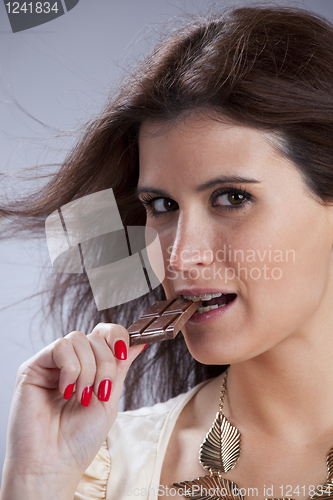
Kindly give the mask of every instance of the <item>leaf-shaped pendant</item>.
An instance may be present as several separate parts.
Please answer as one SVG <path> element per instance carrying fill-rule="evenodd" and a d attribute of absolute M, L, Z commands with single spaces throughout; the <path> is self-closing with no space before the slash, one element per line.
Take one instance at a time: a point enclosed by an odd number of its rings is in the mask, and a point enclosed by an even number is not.
<path fill-rule="evenodd" d="M 237 484 L 224 478 L 222 478 L 217 475 L 206 475 L 192 481 L 186 481 L 178 483 L 172 485 L 182 490 L 178 492 L 183 495 L 185 498 L 195 500 L 244 500 L 244 496 L 239 491 Z"/>
<path fill-rule="evenodd" d="M 326 500 L 333 499 L 333 484 L 330 480 L 323 485 L 317 488 L 316 492 L 315 493 L 311 498 L 310 500 L 320 500 L 318 499 Z"/>
<path fill-rule="evenodd" d="M 329 452 L 327 456 L 326 462 L 328 471 L 327 481 L 332 482 L 333 478 L 333 447 L 332 447 Z"/>
<path fill-rule="evenodd" d="M 225 473 L 234 467 L 240 456 L 240 434 L 237 428 L 231 425 L 223 414 L 218 412 L 211 428 L 207 434 L 205 439 L 200 448 L 199 459 L 200 463 L 205 469 L 217 471 Z"/>

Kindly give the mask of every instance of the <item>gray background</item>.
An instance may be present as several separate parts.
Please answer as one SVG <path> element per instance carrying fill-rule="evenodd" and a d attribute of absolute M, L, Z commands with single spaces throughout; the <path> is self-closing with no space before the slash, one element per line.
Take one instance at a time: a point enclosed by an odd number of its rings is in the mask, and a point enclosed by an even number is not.
<path fill-rule="evenodd" d="M 109 89 L 134 61 L 152 45 L 166 19 L 186 13 L 206 13 L 207 7 L 254 3 L 250 1 L 162 0 L 80 0 L 79 4 L 68 13 L 51 22 L 29 30 L 13 34 L 5 11 L 4 3 L 0 0 L 0 173 L 9 173 L 9 182 L 5 181 L 0 187 L 10 184 L 10 193 L 21 192 L 28 187 L 19 183 L 20 170 L 41 163 L 60 162 L 73 141 L 71 137 L 60 140 L 51 139 L 58 131 L 74 130 L 78 123 L 83 123 L 100 109 Z M 5 438 L 9 408 L 17 369 L 22 362 L 54 339 L 56 334 L 38 312 L 41 307 L 40 297 L 24 300 L 28 296 L 38 293 L 42 283 L 40 276 L 46 268 L 50 268 L 45 241 L 0 242 L 0 471 L 2 467 L 5 450 Z M 305 6 L 333 20 L 333 0 L 305 0 L 297 2 L 277 1 L 276 4 Z M 20 106 L 42 123 L 34 120 L 21 110 Z M 40 180 L 36 179 L 34 183 L 37 187 Z"/>

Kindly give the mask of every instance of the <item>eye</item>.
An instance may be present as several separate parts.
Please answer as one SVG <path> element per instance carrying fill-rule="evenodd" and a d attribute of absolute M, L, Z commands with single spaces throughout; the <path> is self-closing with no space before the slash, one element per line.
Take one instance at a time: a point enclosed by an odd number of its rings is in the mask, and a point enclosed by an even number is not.
<path fill-rule="evenodd" d="M 141 195 L 140 200 L 146 209 L 148 214 L 153 217 L 157 217 L 165 214 L 172 211 L 177 210 L 178 204 L 173 200 L 169 198 L 155 196 L 150 193 L 145 193 Z"/>
<path fill-rule="evenodd" d="M 246 204 L 252 197 L 249 193 L 243 190 L 235 189 L 225 189 L 216 193 L 215 193 L 213 206 L 222 206 L 230 209 L 235 208 L 241 208 L 241 206 Z"/>
<path fill-rule="evenodd" d="M 222 195 L 221 195 L 217 198 L 221 200 L 221 205 L 239 205 L 243 203 L 246 199 L 244 195 L 239 193 L 230 193 Z"/>
<path fill-rule="evenodd" d="M 150 206 L 151 206 L 154 212 L 167 212 L 173 209 L 176 203 L 172 200 L 168 198 L 158 198 L 154 200 L 153 199 Z"/>

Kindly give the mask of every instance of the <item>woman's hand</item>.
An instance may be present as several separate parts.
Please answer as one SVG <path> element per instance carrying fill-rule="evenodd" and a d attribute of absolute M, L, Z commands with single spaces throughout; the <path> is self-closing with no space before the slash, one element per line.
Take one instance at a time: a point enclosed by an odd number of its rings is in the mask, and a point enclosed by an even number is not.
<path fill-rule="evenodd" d="M 27 495 L 31 487 L 34 492 L 34 498 L 58 498 L 52 494 L 59 494 L 59 499 L 72 498 L 80 478 L 95 456 L 101 446 L 117 415 L 119 399 L 126 374 L 133 360 L 143 349 L 142 345 L 128 348 L 129 338 L 127 330 L 123 326 L 112 324 L 98 324 L 89 336 L 79 332 L 73 332 L 42 350 L 22 365 L 18 372 L 10 414 L 2 494 L 6 491 L 6 499 L 24 498 L 15 494 L 12 485 L 14 480 L 19 482 L 25 490 L 25 498 L 31 498 Z"/>

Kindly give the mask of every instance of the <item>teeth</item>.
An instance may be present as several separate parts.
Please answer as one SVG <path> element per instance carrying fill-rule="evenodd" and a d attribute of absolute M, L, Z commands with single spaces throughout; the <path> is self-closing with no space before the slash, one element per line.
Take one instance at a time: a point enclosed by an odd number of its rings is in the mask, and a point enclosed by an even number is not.
<path fill-rule="evenodd" d="M 207 312 L 214 309 L 223 307 L 227 304 L 222 304 L 224 305 L 215 305 L 203 307 L 199 307 L 196 312 L 197 313 L 199 314 Z"/>
<path fill-rule="evenodd" d="M 195 296 L 197 295 L 187 295 L 189 296 L 183 295 L 184 298 L 188 300 L 193 300 L 191 301 L 196 302 L 200 300 L 204 301 L 208 301 L 212 299 L 213 298 L 219 297 L 223 295 L 222 293 L 214 293 L 210 294 L 206 294 L 202 295 Z"/>

